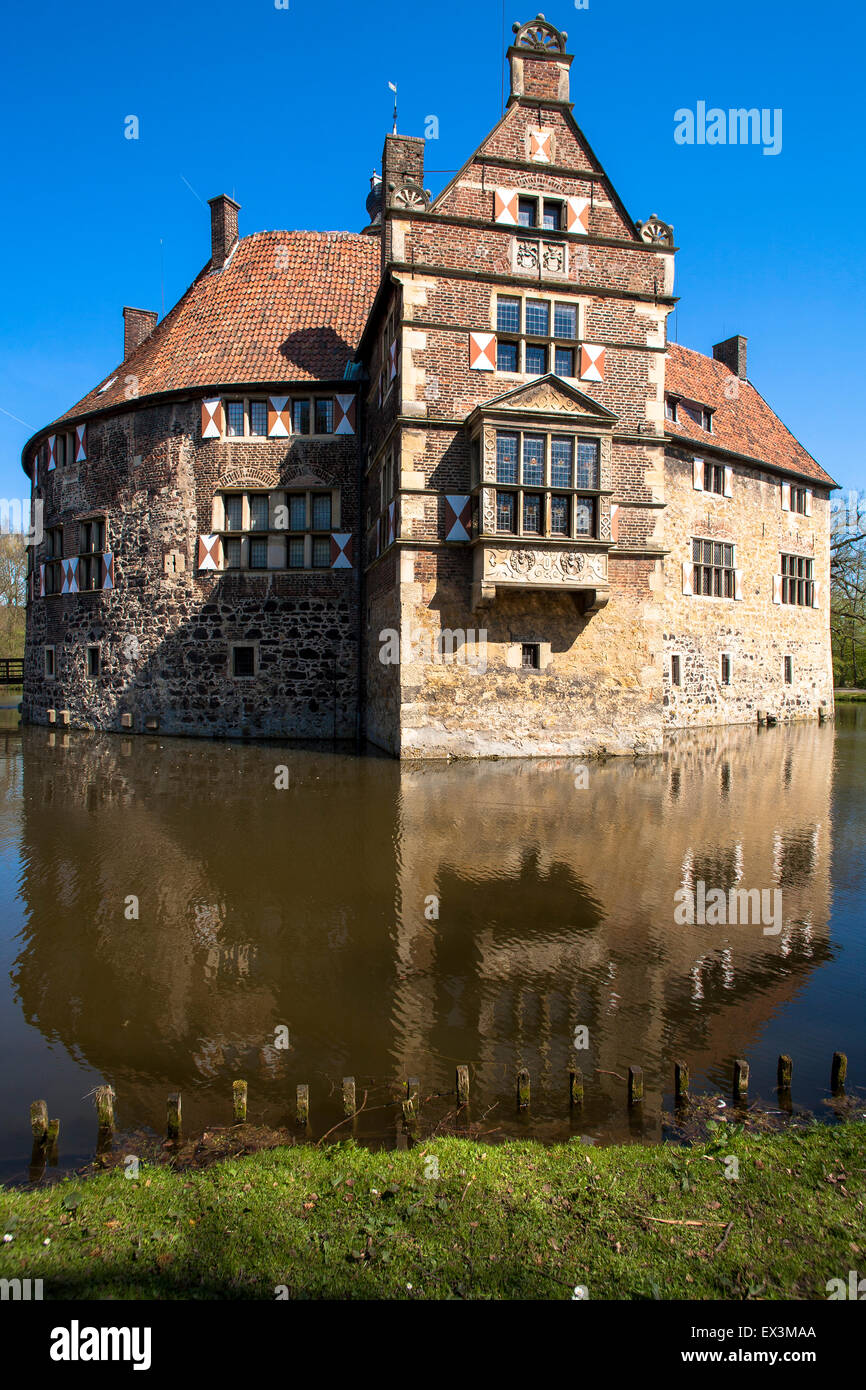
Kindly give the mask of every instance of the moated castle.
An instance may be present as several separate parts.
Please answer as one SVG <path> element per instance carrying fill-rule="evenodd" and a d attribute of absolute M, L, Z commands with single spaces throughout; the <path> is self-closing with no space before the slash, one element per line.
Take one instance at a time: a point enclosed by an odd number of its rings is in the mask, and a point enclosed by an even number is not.
<path fill-rule="evenodd" d="M 507 110 L 436 199 L 424 188 L 424 139 L 389 134 L 367 205 L 370 223 L 360 233 L 264 232 L 238 238 L 238 204 L 224 195 L 211 200 L 211 258 L 161 323 L 154 312 L 124 308 L 124 361 L 78 404 L 27 442 L 22 459 L 46 524 L 30 573 L 23 715 L 38 724 L 185 735 L 367 739 L 401 757 L 573 754 L 658 749 L 665 729 L 833 713 L 829 622 L 829 493 L 837 485 L 782 424 L 747 377 L 744 336 L 716 344 L 710 357 L 667 341 L 666 320 L 674 305 L 674 230 L 655 216 L 633 222 L 572 114 L 566 37 L 541 18 L 514 28 Z"/>

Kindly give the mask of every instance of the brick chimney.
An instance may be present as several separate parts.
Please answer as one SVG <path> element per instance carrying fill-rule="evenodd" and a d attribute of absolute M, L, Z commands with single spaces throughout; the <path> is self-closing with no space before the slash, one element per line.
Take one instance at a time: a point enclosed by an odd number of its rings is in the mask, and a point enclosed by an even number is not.
<path fill-rule="evenodd" d="M 393 260 L 401 261 L 404 256 L 404 223 L 397 221 L 395 228 L 390 209 L 411 209 L 416 189 L 421 191 L 423 205 L 427 200 L 423 189 L 425 142 L 423 138 L 392 134 L 386 136 L 382 157 L 382 262 L 383 268 Z"/>
<path fill-rule="evenodd" d="M 737 335 L 713 346 L 713 355 L 714 359 L 723 363 L 738 377 L 743 380 L 747 380 L 747 337 Z"/>
<path fill-rule="evenodd" d="M 231 198 L 224 194 L 209 200 L 209 205 L 211 210 L 212 268 L 222 268 L 238 238 L 238 213 L 241 206 Z"/>
<path fill-rule="evenodd" d="M 124 361 L 128 359 L 138 346 L 150 336 L 157 323 L 158 315 L 156 311 L 150 311 L 127 306 L 123 308 L 124 326 Z"/>
<path fill-rule="evenodd" d="M 510 88 L 509 105 L 521 98 L 548 103 L 560 102 L 569 103 L 569 71 L 573 57 L 565 52 L 567 33 L 558 30 L 539 13 L 535 19 L 523 24 L 513 24 L 514 40 L 507 54 L 510 66 Z"/>

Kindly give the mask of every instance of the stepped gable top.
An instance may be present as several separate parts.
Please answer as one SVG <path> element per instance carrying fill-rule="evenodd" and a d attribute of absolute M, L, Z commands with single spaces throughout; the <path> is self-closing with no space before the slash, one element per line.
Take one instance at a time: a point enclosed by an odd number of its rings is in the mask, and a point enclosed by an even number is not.
<path fill-rule="evenodd" d="M 839 486 L 789 431 L 750 382 L 738 378 L 724 363 L 677 344 L 668 344 L 665 375 L 665 393 L 696 402 L 712 409 L 712 433 L 708 432 L 680 412 L 678 421 L 665 421 L 665 436 L 701 445 L 703 449 L 728 451 L 764 461 L 774 467 L 831 488 Z"/>
<path fill-rule="evenodd" d="M 378 286 L 380 274 L 380 246 L 371 236 L 346 232 L 276 231 L 255 233 L 238 241 L 222 269 L 213 269 L 210 261 L 180 300 L 138 348 L 106 377 L 108 388 L 96 387 L 58 419 L 63 421 L 129 403 L 127 377 L 136 377 L 136 400 L 163 393 L 224 385 L 340 380 L 353 357 Z"/>

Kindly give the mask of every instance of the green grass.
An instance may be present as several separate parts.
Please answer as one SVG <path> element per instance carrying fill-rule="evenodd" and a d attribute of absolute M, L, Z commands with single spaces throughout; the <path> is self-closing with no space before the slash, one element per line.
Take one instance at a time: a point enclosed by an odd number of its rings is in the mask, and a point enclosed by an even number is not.
<path fill-rule="evenodd" d="M 858 690 L 853 690 L 837 689 L 834 694 L 835 702 L 861 702 L 866 701 L 866 693 Z"/>
<path fill-rule="evenodd" d="M 757 1137 L 719 1127 L 714 1139 L 692 1147 L 658 1146 L 587 1147 L 576 1141 L 549 1149 L 528 1141 L 486 1146 L 447 1137 L 405 1152 L 371 1152 L 351 1144 L 271 1149 L 192 1171 L 142 1165 L 134 1181 L 120 1169 L 31 1191 L 0 1191 L 0 1218 L 14 1238 L 1 1248 L 0 1277 L 43 1278 L 45 1298 L 274 1298 L 282 1285 L 288 1297 L 570 1299 L 575 1285 L 585 1285 L 589 1298 L 826 1298 L 826 1282 L 864 1264 L 866 1123 L 857 1122 Z M 739 1179 L 725 1178 L 727 1156 L 738 1159 Z"/>

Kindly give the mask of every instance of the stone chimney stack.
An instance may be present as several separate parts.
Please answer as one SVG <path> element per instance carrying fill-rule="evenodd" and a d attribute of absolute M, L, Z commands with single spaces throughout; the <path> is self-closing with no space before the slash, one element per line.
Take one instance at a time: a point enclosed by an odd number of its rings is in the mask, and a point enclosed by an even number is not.
<path fill-rule="evenodd" d="M 124 326 L 124 352 L 123 361 L 127 360 L 140 344 L 148 338 L 156 326 L 158 315 L 156 311 L 150 311 L 127 306 L 123 308 Z"/>
<path fill-rule="evenodd" d="M 569 103 L 569 71 L 573 57 L 566 53 L 567 32 L 557 30 L 540 12 L 535 19 L 523 24 L 513 24 L 514 40 L 507 54 L 510 67 L 510 92 L 508 104 L 525 97 L 552 103 L 557 102 Z"/>
<path fill-rule="evenodd" d="M 747 337 L 737 335 L 713 346 L 713 355 L 714 359 L 723 363 L 739 378 L 743 380 L 747 380 Z"/>
<path fill-rule="evenodd" d="M 211 265 L 213 269 L 222 269 L 238 238 L 238 213 L 241 206 L 227 195 L 220 195 L 208 201 L 211 211 L 211 229 L 212 251 Z"/>

